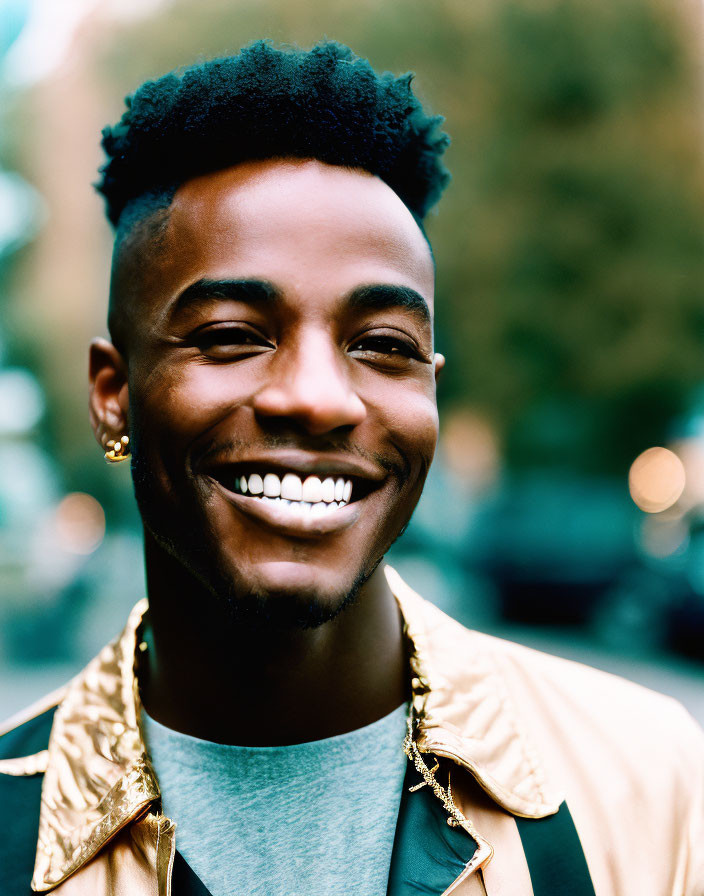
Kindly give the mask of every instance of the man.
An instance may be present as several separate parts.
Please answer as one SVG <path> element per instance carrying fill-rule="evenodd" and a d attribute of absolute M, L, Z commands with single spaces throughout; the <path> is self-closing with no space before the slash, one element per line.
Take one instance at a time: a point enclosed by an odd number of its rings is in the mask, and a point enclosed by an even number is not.
<path fill-rule="evenodd" d="M 131 894 L 361 894 L 598 894 L 602 896 L 701 896 L 704 892 L 704 737 L 676 703 L 601 673 L 468 631 L 422 600 L 381 560 L 418 502 L 438 436 L 434 384 L 443 364 L 432 336 L 434 264 L 421 222 L 448 180 L 440 159 L 447 141 L 411 94 L 409 77 L 379 76 L 343 46 L 325 42 L 309 52 L 277 50 L 261 41 L 232 56 L 147 83 L 132 97 L 121 123 L 103 134 L 108 157 L 99 187 L 116 230 L 109 313 L 110 342 L 98 338 L 90 348 L 91 418 L 108 461 L 131 457 L 135 492 L 144 527 L 148 600 L 135 607 L 124 632 L 71 683 L 10 725 L 0 742 L 0 802 L 6 818 L 0 850 L 0 893 L 54 892 L 62 896 Z"/>

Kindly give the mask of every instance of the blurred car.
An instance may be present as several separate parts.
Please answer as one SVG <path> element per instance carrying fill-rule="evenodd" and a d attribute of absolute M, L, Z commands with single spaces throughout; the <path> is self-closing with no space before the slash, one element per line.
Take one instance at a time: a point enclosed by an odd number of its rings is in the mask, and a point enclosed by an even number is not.
<path fill-rule="evenodd" d="M 601 642 L 614 648 L 635 650 L 669 645 L 704 660 L 704 524 L 658 514 L 644 514 L 634 505 L 620 480 L 524 473 L 505 482 L 500 492 L 482 508 L 475 531 L 476 542 L 470 549 L 475 567 L 489 577 L 496 587 L 499 612 L 505 619 L 528 624 L 587 626 Z"/>

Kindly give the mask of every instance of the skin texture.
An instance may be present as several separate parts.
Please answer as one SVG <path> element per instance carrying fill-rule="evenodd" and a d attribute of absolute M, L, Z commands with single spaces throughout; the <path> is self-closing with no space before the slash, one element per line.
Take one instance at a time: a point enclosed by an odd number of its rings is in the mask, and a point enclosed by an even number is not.
<path fill-rule="evenodd" d="M 91 345 L 91 414 L 98 441 L 130 431 L 136 496 L 144 524 L 152 641 L 139 674 L 146 709 L 163 724 L 206 739 L 241 744 L 294 743 L 349 731 L 378 719 L 406 699 L 407 675 L 399 614 L 377 563 L 407 523 L 419 498 L 437 441 L 435 381 L 444 359 L 432 351 L 434 269 L 428 245 L 407 208 L 387 185 L 368 173 L 306 160 L 270 160 L 248 163 L 188 181 L 179 188 L 154 240 L 149 227 L 121 246 L 113 268 L 111 329 L 120 349 L 102 339 Z M 356 477 L 357 500 L 344 509 L 344 524 L 298 531 L 261 518 L 232 494 L 232 476 L 242 462 L 255 469 L 343 472 Z"/>

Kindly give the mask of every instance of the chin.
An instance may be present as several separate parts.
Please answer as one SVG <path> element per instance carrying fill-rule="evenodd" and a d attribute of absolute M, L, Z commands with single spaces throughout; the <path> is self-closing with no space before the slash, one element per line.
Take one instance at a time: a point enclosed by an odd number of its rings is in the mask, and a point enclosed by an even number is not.
<path fill-rule="evenodd" d="M 371 573 L 361 572 L 355 577 L 343 576 L 323 570 L 316 570 L 313 564 L 290 561 L 273 561 L 259 566 L 247 573 L 239 569 L 229 581 L 227 602 L 230 616 L 237 624 L 281 630 L 318 627 L 334 619 L 354 602 L 361 588 Z"/>

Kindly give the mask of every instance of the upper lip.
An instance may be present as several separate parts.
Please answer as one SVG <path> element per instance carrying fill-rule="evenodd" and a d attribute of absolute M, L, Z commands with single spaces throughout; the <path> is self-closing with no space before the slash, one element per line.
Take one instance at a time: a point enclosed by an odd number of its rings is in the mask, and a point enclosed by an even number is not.
<path fill-rule="evenodd" d="M 259 455 L 231 457 L 227 456 L 210 458 L 205 466 L 205 472 L 210 475 L 215 475 L 220 468 L 251 468 L 256 471 L 271 472 L 284 474 L 290 472 L 305 476 L 309 475 L 353 477 L 380 483 L 386 476 L 386 471 L 372 463 L 345 455 L 330 453 L 319 453 L 293 449 L 267 451 Z"/>

